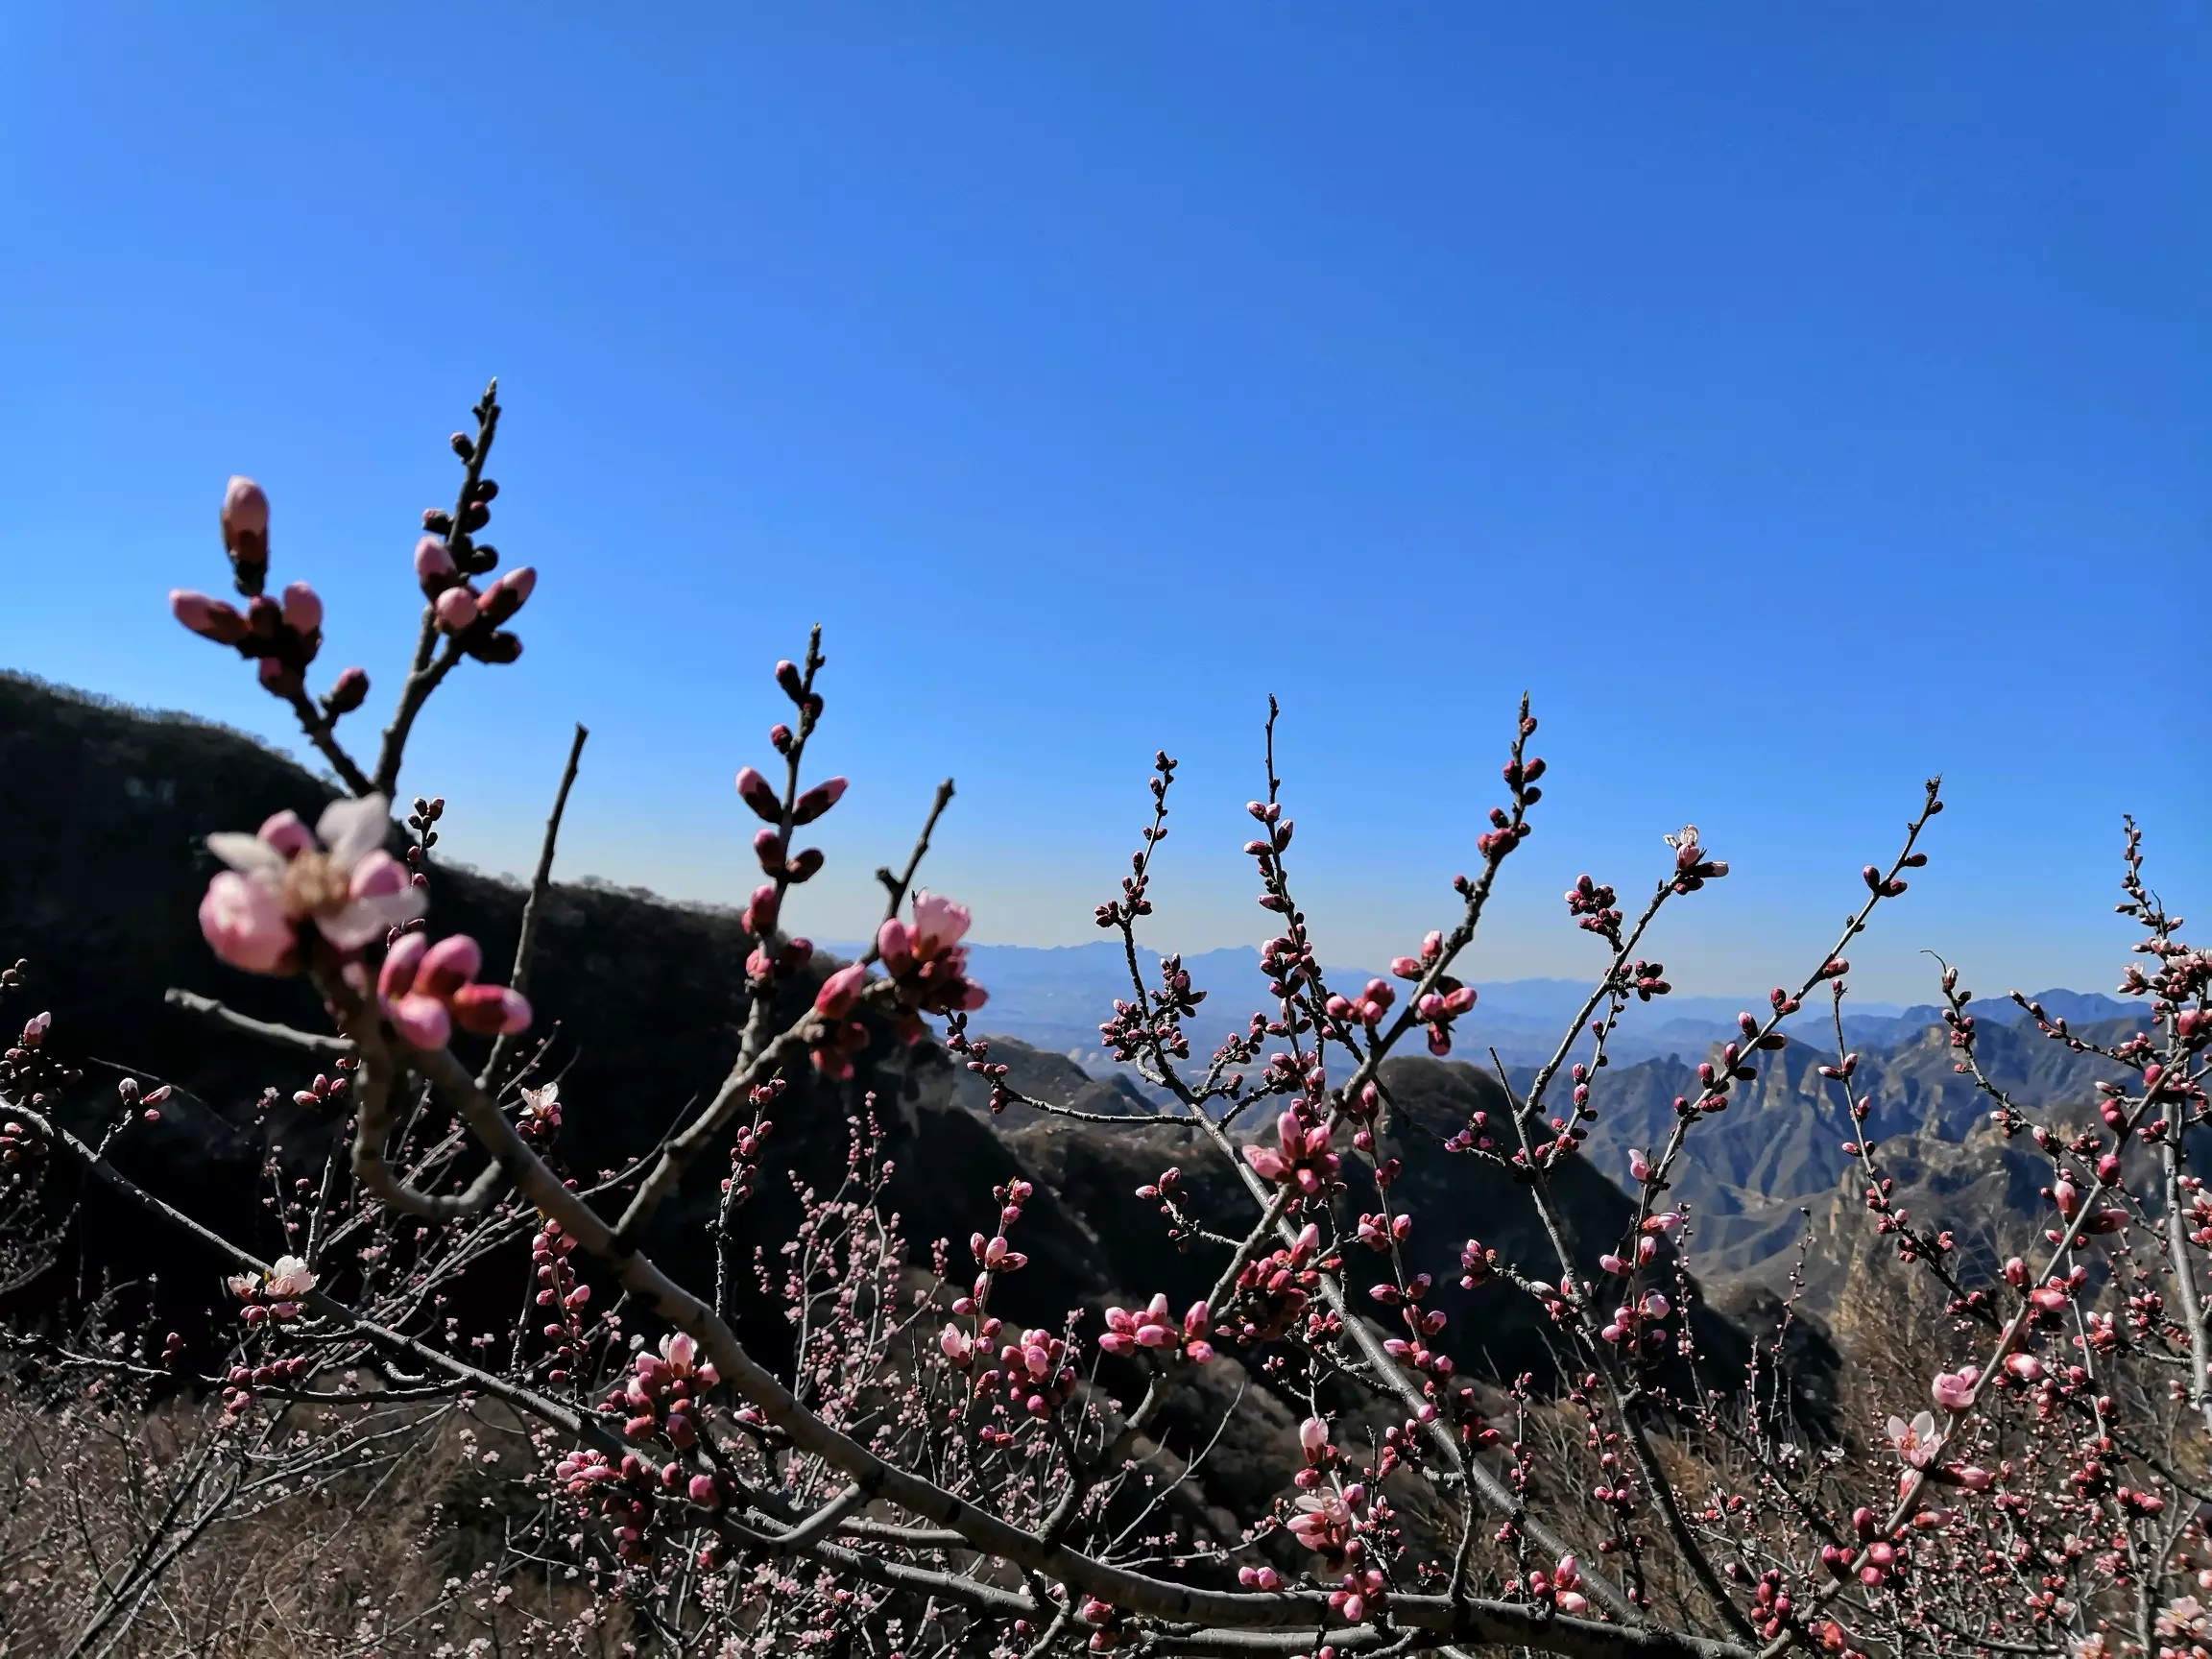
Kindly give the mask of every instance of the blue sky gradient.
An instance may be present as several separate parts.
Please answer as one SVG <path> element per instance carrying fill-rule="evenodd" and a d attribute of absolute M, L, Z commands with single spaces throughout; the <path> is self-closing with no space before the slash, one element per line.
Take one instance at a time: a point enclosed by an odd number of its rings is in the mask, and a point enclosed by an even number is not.
<path fill-rule="evenodd" d="M 1977 988 L 2109 985 L 2128 940 L 2109 912 L 2122 809 L 2149 827 L 2155 877 L 2181 909 L 2212 886 L 2212 757 L 2201 709 L 2212 384 L 2208 13 L 2198 8 L 1603 8 L 1564 22 L 1476 6 L 1006 8 L 128 7 L 96 4 L 0 12 L 1 663 L 140 703 L 185 708 L 305 749 L 235 660 L 176 628 L 165 589 L 224 584 L 213 507 L 233 469 L 274 496 L 275 576 L 314 581 L 329 605 L 323 669 L 360 661 L 377 684 L 355 744 L 387 706 L 419 602 L 405 567 L 420 509 L 451 498 L 450 431 L 490 372 L 504 387 L 496 544 L 541 572 L 516 668 L 470 671 L 426 716 L 405 783 L 450 798 L 449 849 L 488 869 L 525 869 L 572 719 L 593 727 L 565 869 L 733 902 L 755 879 L 731 779 L 781 709 L 766 669 L 821 620 L 830 660 L 821 761 L 855 783 L 822 829 L 831 863 L 795 920 L 826 938 L 863 931 L 874 866 L 905 847 L 936 777 L 960 780 L 931 871 L 993 941 L 1080 942 L 1133 845 L 1154 746 L 1184 761 L 1154 942 L 1196 950 L 1262 936 L 1242 841 L 1266 692 L 1279 694 L 1300 881 L 1332 960 L 1382 960 L 1447 916 L 1524 686 L 1542 716 L 1548 797 L 1471 977 L 1581 974 L 1594 958 L 1557 902 L 1578 870 L 1641 891 L 1686 818 L 1736 867 L 1657 947 L 1685 991 L 1763 987 L 1813 959 L 1936 769 L 1952 800 L 1911 899 L 1860 956 L 1870 996 L 1926 999 L 1925 945 L 1964 958 Z"/>

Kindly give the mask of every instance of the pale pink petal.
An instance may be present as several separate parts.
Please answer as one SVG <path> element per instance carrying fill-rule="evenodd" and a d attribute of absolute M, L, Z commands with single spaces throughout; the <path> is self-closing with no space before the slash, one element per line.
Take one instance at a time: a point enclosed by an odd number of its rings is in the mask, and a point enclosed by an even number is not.
<path fill-rule="evenodd" d="M 231 872 L 222 872 L 213 878 L 198 911 L 203 933 L 218 957 L 234 967 L 260 974 L 275 974 L 294 945 L 293 931 L 284 915 L 280 898 L 269 883 Z"/>
<path fill-rule="evenodd" d="M 256 832 L 257 837 L 274 849 L 287 860 L 303 851 L 314 849 L 317 845 L 315 837 L 296 812 L 286 808 L 266 819 Z"/>
<path fill-rule="evenodd" d="M 317 833 L 333 863 L 349 873 L 361 858 L 383 846 L 390 830 L 388 800 L 378 793 L 363 797 L 333 802 L 323 813 L 317 825 Z"/>
<path fill-rule="evenodd" d="M 379 849 L 369 853 L 353 865 L 349 885 L 349 897 L 355 901 L 384 899 L 410 890 L 413 885 L 405 869 L 397 860 Z"/>
<path fill-rule="evenodd" d="M 914 950 L 917 955 L 926 958 L 958 942 L 971 926 L 972 914 L 968 908 L 941 896 L 923 891 L 914 895 Z"/>
<path fill-rule="evenodd" d="M 274 1298 L 288 1300 L 301 1296 L 313 1289 L 318 1281 L 303 1260 L 290 1255 L 278 1259 L 273 1265 L 267 1285 L 267 1293 Z"/>
<path fill-rule="evenodd" d="M 266 877 L 273 882 L 280 877 L 286 861 L 285 854 L 266 840 L 250 834 L 231 831 L 211 834 L 205 838 L 209 850 L 232 870 Z"/>

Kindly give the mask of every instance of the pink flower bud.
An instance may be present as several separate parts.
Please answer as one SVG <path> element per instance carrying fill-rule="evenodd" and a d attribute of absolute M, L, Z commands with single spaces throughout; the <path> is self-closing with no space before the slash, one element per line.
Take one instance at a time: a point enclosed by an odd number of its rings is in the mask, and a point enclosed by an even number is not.
<path fill-rule="evenodd" d="M 266 564 L 270 512 L 268 498 L 260 487 L 251 478 L 234 474 L 228 481 L 218 517 L 225 548 L 236 561 L 254 565 Z"/>
<path fill-rule="evenodd" d="M 484 595 L 482 605 L 483 613 L 494 625 L 502 624 L 518 611 L 534 589 L 536 575 L 534 568 L 525 566 L 507 571 L 491 585 Z"/>
<path fill-rule="evenodd" d="M 324 699 L 328 713 L 333 717 L 352 711 L 361 707 L 370 689 L 370 680 L 363 668 L 352 666 L 342 670 Z"/>
<path fill-rule="evenodd" d="M 781 800 L 762 775 L 750 766 L 745 766 L 735 776 L 735 788 L 741 799 L 761 818 L 771 824 L 781 825 L 782 812 Z"/>
<path fill-rule="evenodd" d="M 795 823 L 803 825 L 817 819 L 836 804 L 848 787 L 848 781 L 842 777 L 834 777 L 805 791 L 795 802 L 793 815 Z"/>
<path fill-rule="evenodd" d="M 454 1022 L 474 1034 L 489 1036 L 517 1033 L 528 1028 L 532 1019 L 531 1006 L 521 995 L 505 986 L 469 984 L 455 992 L 449 1001 Z"/>
<path fill-rule="evenodd" d="M 828 976 L 819 989 L 814 1005 L 817 1012 L 830 1019 L 840 1018 L 850 1011 L 867 981 L 867 968 L 855 962 Z"/>
<path fill-rule="evenodd" d="M 780 900 L 776 884 L 762 883 L 754 891 L 740 919 L 741 926 L 746 932 L 759 938 L 764 938 L 776 927 L 780 907 Z"/>
<path fill-rule="evenodd" d="M 302 581 L 289 584 L 283 590 L 281 601 L 283 621 L 295 632 L 303 635 L 314 633 L 320 628 L 324 613 L 322 602 L 311 587 Z"/>
<path fill-rule="evenodd" d="M 452 586 L 438 594 L 435 604 L 436 620 L 439 627 L 449 634 L 459 634 L 473 624 L 477 617 L 479 605 L 477 595 L 466 586 Z"/>
<path fill-rule="evenodd" d="M 885 921 L 879 928 L 876 941 L 878 953 L 888 971 L 895 974 L 902 973 L 911 965 L 913 950 L 912 935 L 906 925 L 896 917 Z"/>
<path fill-rule="evenodd" d="M 189 590 L 172 590 L 169 596 L 170 607 L 177 619 L 190 631 L 226 645 L 235 645 L 245 638 L 249 631 L 246 619 L 230 604 Z"/>
<path fill-rule="evenodd" d="M 419 584 L 426 598 L 433 598 L 458 582 L 459 573 L 446 542 L 437 537 L 426 535 L 419 540 L 414 552 L 413 565 Z"/>
<path fill-rule="evenodd" d="M 433 997 L 447 997 L 474 978 L 482 964 L 481 949 L 468 935 L 452 935 L 431 947 L 421 956 L 414 988 Z"/>

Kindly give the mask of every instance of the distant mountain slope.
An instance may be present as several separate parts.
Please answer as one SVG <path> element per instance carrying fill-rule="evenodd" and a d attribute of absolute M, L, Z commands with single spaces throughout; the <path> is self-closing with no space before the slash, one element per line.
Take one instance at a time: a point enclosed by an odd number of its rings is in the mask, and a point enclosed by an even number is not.
<path fill-rule="evenodd" d="M 1096 1075 L 1115 1068 L 1098 1040 L 1098 1025 L 1133 992 L 1121 946 L 1101 941 L 1058 949 L 982 944 L 970 952 L 992 999 L 982 1022 L 1036 1047 L 1067 1055 Z M 1589 983 L 1556 977 L 1479 983 L 1477 1008 L 1459 1023 L 1459 1053 L 1480 1056 L 1493 1046 L 1508 1065 L 1534 1066 L 1549 1057 L 1590 991 Z M 1731 1039 L 1738 1011 L 1763 1005 L 1764 995 L 1742 997 L 1675 995 L 1633 1010 L 1611 1045 L 1617 1065 L 1671 1056 L 1695 1063 L 1714 1045 Z M 1208 1053 L 1268 1003 L 1256 949 L 1229 948 L 1185 955 L 1183 964 L 1209 998 L 1187 1026 L 1195 1054 Z M 1856 1002 L 1847 1005 L 1846 1037 L 1859 1047 L 1887 1046 L 1911 1041 L 1941 1018 L 1936 1007 Z M 2055 989 L 2038 994 L 2050 1013 L 2078 1023 L 2126 1017 L 2128 1006 L 2102 994 Z M 1979 999 L 1971 1009 L 1984 1022 L 2011 1024 L 2025 1018 L 2008 998 Z M 1334 987 L 1353 990 L 1376 974 L 1374 970 L 1338 966 L 1326 970 Z M 1146 950 L 1139 957 L 1147 984 L 1155 984 L 1159 955 Z"/>

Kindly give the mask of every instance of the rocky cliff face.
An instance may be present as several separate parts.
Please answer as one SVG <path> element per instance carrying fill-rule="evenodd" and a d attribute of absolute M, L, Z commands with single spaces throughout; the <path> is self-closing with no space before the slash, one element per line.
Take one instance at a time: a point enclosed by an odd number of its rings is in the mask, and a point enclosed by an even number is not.
<path fill-rule="evenodd" d="M 1863 1178 L 1843 1144 L 1861 1138 L 1850 1122 L 1840 1087 L 1815 1070 L 1837 1058 L 1832 1046 L 1810 1041 L 1819 1030 L 1810 1009 L 1795 1022 L 1807 1039 L 1761 1059 L 1756 1082 L 1739 1088 L 1725 1111 L 1696 1124 L 1671 1195 L 1691 1207 L 1696 1221 L 1691 1261 L 1701 1274 L 1783 1288 L 1806 1232 L 1808 1208 L 1821 1218 L 1807 1309 L 1825 1317 L 1839 1309 L 1847 1283 L 1837 1251 L 1858 1251 L 1857 1235 L 1867 1231 L 1859 1203 Z M 1943 1026 L 1926 1023 L 1890 1047 L 1863 1049 L 1854 1091 L 1874 1100 L 1868 1123 L 1891 1174 L 1911 1184 L 1905 1166 L 1934 1182 L 1916 1212 L 1972 1237 L 1994 1235 L 2009 1214 L 2025 1214 L 2045 1176 L 2023 1185 L 2023 1153 L 2008 1153 L 1984 1129 L 1992 1101 L 1959 1072 Z M 1587 1148 L 1591 1160 L 1607 1172 L 1624 1171 L 1629 1148 L 1662 1143 L 1674 1124 L 1674 1099 L 1697 1094 L 1694 1067 L 1664 1058 L 1601 1071 L 1592 1089 L 1599 1116 Z M 1979 1020 L 1978 1051 L 1991 1080 L 2022 1099 L 2088 1114 L 2097 1081 L 2119 1072 L 2095 1055 L 2076 1055 L 2027 1026 Z M 2131 1021 L 2086 1026 L 2081 1034 L 2108 1041 L 2135 1028 Z"/>

